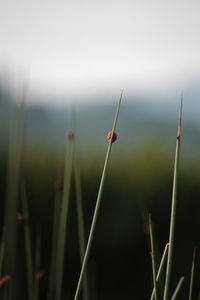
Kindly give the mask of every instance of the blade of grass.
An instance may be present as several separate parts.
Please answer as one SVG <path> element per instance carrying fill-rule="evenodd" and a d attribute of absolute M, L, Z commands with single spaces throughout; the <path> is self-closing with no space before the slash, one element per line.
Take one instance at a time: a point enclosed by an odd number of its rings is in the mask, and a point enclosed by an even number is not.
<path fill-rule="evenodd" d="M 85 273 L 86 268 L 89 255 L 92 243 L 94 233 L 98 215 L 104 185 L 106 172 L 108 164 L 111 151 L 112 144 L 114 132 L 116 127 L 117 120 L 120 106 L 123 92 L 121 92 L 121 93 L 116 113 L 112 130 L 112 132 L 109 143 L 106 156 L 102 175 L 98 194 L 95 208 L 91 227 L 89 235 L 85 253 L 82 266 L 78 283 L 75 295 L 74 300 L 77 300 L 80 292 L 84 273 Z"/>
<path fill-rule="evenodd" d="M 22 202 L 22 208 L 25 221 L 23 225 L 24 229 L 25 252 L 26 256 L 26 270 L 27 274 L 28 292 L 28 299 L 30 300 L 32 299 L 33 291 L 33 272 L 32 253 L 31 239 L 30 224 L 29 213 L 27 197 L 26 191 L 25 184 L 23 181 L 21 186 Z"/>
<path fill-rule="evenodd" d="M 78 227 L 79 243 L 80 253 L 81 265 L 82 265 L 84 257 L 85 251 L 85 247 L 84 228 L 83 212 L 82 203 L 82 198 L 81 183 L 80 172 L 80 168 L 76 165 L 74 168 L 75 183 L 76 193 L 76 199 L 77 215 Z M 84 275 L 83 282 L 83 298 L 84 300 L 88 300 L 88 291 L 87 276 L 87 272 L 86 270 Z"/>
<path fill-rule="evenodd" d="M 174 238 L 175 226 L 176 212 L 177 192 L 178 176 L 179 158 L 180 150 L 181 130 L 182 109 L 182 98 L 181 96 L 181 100 L 179 116 L 178 133 L 176 141 L 176 148 L 175 159 L 174 168 L 173 189 L 172 196 L 171 217 L 170 224 L 169 243 L 169 247 L 167 264 L 166 275 L 165 285 L 164 294 L 164 300 L 168 300 L 169 298 L 170 282 L 171 276 L 172 262 L 173 254 Z"/>
<path fill-rule="evenodd" d="M 153 233 L 152 229 L 151 214 L 149 214 L 149 226 L 150 236 L 151 250 L 152 266 L 153 281 L 155 293 L 155 300 L 158 300 L 158 291 L 156 277 L 156 276 L 155 258 L 153 257 L 155 257 L 154 248 Z"/>
<path fill-rule="evenodd" d="M 58 230 L 59 220 L 60 215 L 61 199 L 61 191 L 60 187 L 55 187 L 55 191 L 54 208 L 53 226 L 52 241 L 52 246 L 51 250 L 52 250 L 51 256 L 50 269 L 49 281 L 48 290 L 48 294 L 47 299 L 49 300 L 53 300 L 55 297 L 55 291 L 56 273 L 56 269 L 57 251 Z"/>
<path fill-rule="evenodd" d="M 173 294 L 171 300 L 175 300 L 177 297 L 181 287 L 184 280 L 184 277 L 181 277 Z"/>
<path fill-rule="evenodd" d="M 193 252 L 192 266 L 191 269 L 190 285 L 189 294 L 189 300 L 193 299 L 192 298 L 193 285 L 194 277 L 194 271 L 195 263 L 196 251 L 196 247 Z"/>
<path fill-rule="evenodd" d="M 156 282 L 158 283 L 160 279 L 162 272 L 164 268 L 164 266 L 167 256 L 169 244 L 168 242 L 165 247 L 161 261 L 159 267 L 156 278 Z M 152 292 L 151 299 L 152 300 L 154 299 L 155 293 L 155 287 Z"/>
<path fill-rule="evenodd" d="M 73 131 L 68 131 L 68 145 L 69 149 L 67 149 L 66 153 L 65 162 L 64 181 L 63 192 L 61 208 L 60 220 L 59 225 L 59 230 L 57 248 L 57 253 L 56 274 L 56 291 L 55 300 L 61 300 L 62 284 L 63 269 L 64 261 L 65 240 L 68 214 L 69 199 L 70 193 L 71 179 L 73 162 L 74 154 L 74 144 Z M 73 120 L 71 120 L 72 124 Z"/>
<path fill-rule="evenodd" d="M 5 242 L 5 231 L 3 227 L 3 229 L 1 242 L 0 249 L 0 279 L 2 276 L 3 260 L 4 258 Z"/>

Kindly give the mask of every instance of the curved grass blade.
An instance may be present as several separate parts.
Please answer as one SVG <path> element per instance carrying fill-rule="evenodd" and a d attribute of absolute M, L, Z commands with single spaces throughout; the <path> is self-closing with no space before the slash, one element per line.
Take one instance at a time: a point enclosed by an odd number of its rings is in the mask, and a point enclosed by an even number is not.
<path fill-rule="evenodd" d="M 166 260 L 168 251 L 169 243 L 167 243 L 165 247 L 161 261 L 159 267 L 156 278 L 157 285 L 159 281 L 163 270 L 164 269 L 164 265 Z M 151 299 L 152 300 L 154 299 L 155 293 L 155 287 L 152 292 Z"/>
<path fill-rule="evenodd" d="M 102 195 L 105 179 L 106 172 L 108 164 L 111 151 L 112 144 L 114 132 L 116 127 L 117 120 L 120 106 L 123 92 L 121 92 L 121 93 L 116 113 L 112 130 L 112 133 L 108 147 L 106 156 L 103 170 L 100 185 L 98 194 L 94 213 L 91 227 L 89 235 L 85 253 L 83 262 L 77 287 L 75 295 L 74 300 L 77 300 L 80 292 L 84 273 L 85 273 L 86 268 L 88 259 L 90 252 L 91 247 L 94 233 L 97 219 L 100 205 L 101 201 Z"/>
<path fill-rule="evenodd" d="M 190 285 L 189 294 L 189 300 L 193 299 L 192 298 L 193 285 L 194 277 L 194 271 L 195 263 L 196 251 L 196 247 L 193 252 L 192 266 L 191 269 Z"/>
<path fill-rule="evenodd" d="M 173 256 L 174 238 L 175 226 L 176 212 L 177 192 L 178 177 L 179 157 L 180 150 L 181 130 L 182 109 L 182 97 L 181 100 L 179 116 L 178 133 L 176 140 L 176 148 L 175 159 L 174 168 L 173 189 L 172 196 L 171 217 L 170 224 L 169 243 L 169 247 L 167 264 L 166 275 L 165 285 L 164 294 L 164 300 L 168 300 L 169 298 L 170 281 L 171 277 L 172 261 Z"/>
<path fill-rule="evenodd" d="M 153 282 L 154 286 L 155 294 L 155 300 L 158 300 L 158 291 L 156 277 L 155 259 L 154 247 L 153 234 L 152 229 L 151 214 L 149 214 L 149 225 L 150 237 L 151 249 L 152 265 Z"/>
<path fill-rule="evenodd" d="M 173 294 L 171 300 L 175 300 L 177 297 L 181 287 L 184 280 L 184 277 L 181 277 Z"/>

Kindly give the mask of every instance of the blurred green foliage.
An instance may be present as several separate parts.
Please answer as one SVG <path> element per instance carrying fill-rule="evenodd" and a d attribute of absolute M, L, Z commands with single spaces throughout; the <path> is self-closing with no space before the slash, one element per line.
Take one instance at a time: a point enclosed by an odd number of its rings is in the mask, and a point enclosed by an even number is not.
<path fill-rule="evenodd" d="M 168 239 L 169 220 L 170 212 L 173 165 L 173 151 L 160 149 L 157 145 L 146 145 L 140 149 L 131 151 L 125 156 L 112 155 L 107 176 L 99 218 L 89 264 L 89 283 L 92 299 L 114 299 L 129 298 L 132 294 L 138 295 L 138 299 L 146 299 L 150 296 L 152 286 L 150 249 L 147 223 L 148 219 L 148 212 L 151 212 L 158 249 L 161 254 Z M 46 291 L 49 266 L 53 211 L 54 185 L 57 177 L 62 178 L 63 157 L 50 153 L 47 148 L 40 146 L 40 148 L 23 154 L 23 176 L 26 180 L 27 192 L 30 208 L 33 245 L 35 240 L 36 225 L 41 223 L 42 233 L 42 268 L 46 271 L 45 276 L 41 281 L 41 296 Z M 200 178 L 200 165 L 193 161 L 185 161 L 181 160 L 181 169 L 179 185 L 176 232 L 175 241 L 175 255 L 173 273 L 173 283 L 182 275 L 186 275 L 185 290 L 188 284 L 192 252 L 194 247 L 199 245 L 199 233 L 200 221 L 198 214 L 200 207 L 198 197 L 200 190 L 199 182 Z M 64 287 L 64 293 L 72 299 L 77 281 L 80 268 L 77 231 L 74 184 L 73 184 L 70 200 L 67 240 Z M 83 157 L 79 160 L 82 176 L 83 201 L 84 217 L 87 237 L 91 222 L 97 194 L 103 163 L 103 159 L 97 155 L 97 157 Z M 18 234 L 19 238 L 18 245 L 19 260 L 21 277 L 21 288 L 24 292 L 25 275 L 25 261 L 23 255 L 23 233 L 19 223 Z M 1 163 L 1 223 L 3 218 L 5 187 L 6 163 Z M 194 293 L 197 293 L 198 285 L 198 278 L 195 274 Z M 1 162 L 5 162 L 7 153 L 1 153 Z M 197 256 L 197 273 L 199 274 Z"/>
<path fill-rule="evenodd" d="M 144 122 L 140 119 L 139 126 L 133 121 L 129 126 L 129 132 L 123 136 L 125 123 L 121 118 L 121 125 L 119 119 L 118 141 L 114 144 L 107 174 L 101 207 L 88 267 L 88 279 L 90 300 L 111 299 L 132 299 L 134 294 L 141 300 L 150 298 L 152 289 L 151 258 L 149 254 L 150 248 L 148 225 L 148 213 L 151 212 L 157 253 L 157 262 L 168 240 L 174 158 L 176 135 L 176 123 L 158 121 L 157 126 L 153 125 L 149 129 L 148 124 L 153 124 L 148 119 Z M 32 236 L 33 254 L 35 249 L 36 229 L 40 223 L 42 236 L 41 257 L 41 269 L 46 271 L 40 283 L 40 299 L 44 299 L 47 289 L 50 264 L 50 250 L 53 225 L 54 185 L 57 179 L 62 180 L 64 164 L 64 148 L 66 137 L 64 129 L 57 135 L 57 131 L 49 131 L 49 116 L 40 110 L 35 114 L 40 120 L 34 119 L 35 128 L 30 124 L 29 109 L 27 113 L 26 131 L 24 139 L 21 172 L 21 177 L 25 180 L 29 205 Z M 181 275 L 186 277 L 180 299 L 187 299 L 187 293 L 188 289 L 193 248 L 197 246 L 197 260 L 194 281 L 194 298 L 199 293 L 200 263 L 198 251 L 200 244 L 199 234 L 200 222 L 199 214 L 200 208 L 199 196 L 200 192 L 200 163 L 198 155 L 199 143 L 197 139 L 198 128 L 183 125 L 183 141 L 181 145 L 180 171 L 174 258 L 173 264 L 172 285 L 172 291 Z M 92 219 L 102 171 L 106 149 L 106 134 L 110 128 L 103 122 L 99 125 L 98 134 L 94 135 L 92 131 L 92 120 L 86 119 L 91 128 L 88 134 L 77 126 L 75 137 L 76 149 L 76 158 L 81 168 L 82 182 L 84 219 L 87 239 Z M 73 299 L 80 270 L 80 264 L 78 244 L 77 220 L 75 202 L 75 189 L 73 180 L 71 189 L 64 271 L 63 290 L 63 299 Z M 12 120 L 11 107 L 7 118 L 4 118 L 5 106 L 2 106 L 0 111 L 2 118 L 0 122 L 1 143 L 0 156 L 0 189 L 1 193 L 0 208 L 0 215 L 1 233 L 3 228 L 6 192 L 6 183 L 9 141 L 9 120 Z M 22 225 L 17 224 L 17 278 L 11 278 L 17 282 L 17 294 L 16 299 L 26 299 L 27 291 L 23 230 Z M 63 127 L 67 129 L 67 122 L 63 118 L 59 121 L 64 123 Z M 189 143 L 191 135 L 195 143 Z M 93 149 L 91 141 L 95 141 Z M 61 140 L 58 146 L 56 140 Z M 46 123 L 42 118 L 46 116 Z M 84 134 L 88 138 L 84 141 Z M 83 140 L 84 147 L 80 146 Z M 142 121 L 143 127 L 139 128 Z"/>

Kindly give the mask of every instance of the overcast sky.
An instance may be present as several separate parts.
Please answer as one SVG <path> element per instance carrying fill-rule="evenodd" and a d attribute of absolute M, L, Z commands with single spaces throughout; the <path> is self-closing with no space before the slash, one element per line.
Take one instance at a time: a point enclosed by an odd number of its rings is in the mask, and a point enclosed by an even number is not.
<path fill-rule="evenodd" d="M 119 93 L 122 88 L 129 92 L 152 91 L 178 89 L 200 77 L 200 1 L 168 0 L 169 1 L 133 0 L 110 1 L 106 0 L 82 0 L 48 1 L 36 0 L 32 1 L 24 0 L 11 1 L 7 0 L 0 0 L 0 69 L 1 77 L 7 69 L 16 82 L 21 77 L 26 76 L 31 90 L 40 93 L 55 93 L 86 96 L 104 90 L 110 92 L 114 90 Z"/>

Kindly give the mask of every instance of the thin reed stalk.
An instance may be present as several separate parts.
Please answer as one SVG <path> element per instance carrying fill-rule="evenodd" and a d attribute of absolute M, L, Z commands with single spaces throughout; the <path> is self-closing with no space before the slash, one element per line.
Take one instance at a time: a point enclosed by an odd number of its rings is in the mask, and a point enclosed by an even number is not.
<path fill-rule="evenodd" d="M 68 147 L 66 152 L 65 163 L 64 180 L 62 200 L 60 217 L 59 226 L 58 238 L 57 247 L 57 252 L 56 273 L 56 291 L 55 300 L 59 300 L 61 299 L 62 289 L 62 282 L 63 272 L 64 260 L 65 240 L 67 227 L 68 211 L 69 201 L 70 191 L 72 172 L 73 161 L 74 155 L 74 144 L 73 131 L 69 131 L 68 134 Z"/>
<path fill-rule="evenodd" d="M 24 219 L 24 225 L 23 223 L 24 231 L 25 250 L 26 258 L 26 270 L 27 274 L 28 292 L 28 299 L 31 300 L 33 296 L 33 271 L 32 254 L 31 237 L 30 224 L 29 213 L 27 197 L 25 185 L 24 181 L 21 186 L 21 187 L 22 207 Z"/>
<path fill-rule="evenodd" d="M 181 277 L 173 294 L 171 298 L 171 300 L 175 300 L 177 297 L 181 287 L 184 280 L 184 277 Z"/>
<path fill-rule="evenodd" d="M 158 285 L 162 272 L 164 268 L 164 266 L 167 256 L 169 244 L 166 244 L 163 254 L 159 267 L 156 278 L 157 285 Z M 154 299 L 155 293 L 155 287 L 152 292 L 151 299 L 152 300 Z"/>
<path fill-rule="evenodd" d="M 194 275 L 195 260 L 196 256 L 196 247 L 193 252 L 193 256 L 191 270 L 190 283 L 189 296 L 189 300 L 193 299 L 192 298 L 193 287 Z"/>
<path fill-rule="evenodd" d="M 5 220 L 4 220 L 6 240 L 5 248 L 5 252 L 4 265 L 5 273 L 10 275 L 14 279 L 16 275 L 16 256 L 17 234 L 17 215 L 18 205 L 19 183 L 21 167 L 22 155 L 23 136 L 24 130 L 24 93 L 22 96 L 22 100 L 20 104 L 16 104 L 14 108 L 13 119 L 11 126 L 10 141 L 9 145 L 8 164 L 6 190 Z M 16 297 L 16 290 L 17 280 L 10 280 L 5 289 L 4 290 L 4 296 L 7 300 L 11 300 Z"/>
<path fill-rule="evenodd" d="M 0 278 L 2 277 L 2 273 L 3 263 L 4 258 L 5 242 L 5 231 L 3 227 L 3 229 L 1 242 L 0 249 Z"/>
<path fill-rule="evenodd" d="M 182 97 L 181 99 L 180 110 L 179 115 L 178 134 L 176 140 L 176 146 L 175 159 L 174 168 L 173 189 L 172 195 L 171 216 L 170 224 L 169 243 L 169 247 L 167 265 L 166 274 L 165 287 L 164 292 L 164 296 L 163 300 L 169 300 L 170 284 L 171 275 L 172 265 L 173 252 L 174 242 L 175 222 L 176 218 L 176 212 L 177 194 L 178 176 L 179 158 L 180 150 L 181 130 L 182 109 Z"/>
<path fill-rule="evenodd" d="M 81 265 L 82 265 L 84 257 L 85 251 L 85 246 L 84 227 L 83 211 L 82 204 L 82 194 L 81 185 L 80 168 L 76 165 L 74 168 L 75 183 L 76 193 L 76 201 L 77 213 L 78 229 L 79 243 L 80 255 Z M 86 270 L 84 275 L 83 282 L 83 300 L 88 300 L 88 291 L 87 276 L 87 272 Z"/>
<path fill-rule="evenodd" d="M 101 201 L 102 195 L 105 179 L 105 177 L 108 165 L 110 155 L 112 146 L 113 138 L 116 126 L 119 110 L 123 93 L 121 91 L 121 93 L 116 113 L 112 130 L 112 133 L 109 140 L 109 143 L 106 156 L 103 170 L 100 185 L 98 194 L 95 208 L 93 218 L 89 235 L 85 253 L 81 270 L 75 295 L 74 300 L 78 299 L 82 284 L 83 278 L 86 268 L 91 247 L 94 234 L 100 205 Z"/>
<path fill-rule="evenodd" d="M 149 214 L 149 226 L 150 236 L 151 250 L 152 266 L 153 281 L 155 293 L 155 300 L 158 300 L 158 290 L 156 278 L 156 273 L 155 260 L 154 245 L 153 236 L 152 225 L 151 218 L 151 214 Z"/>
<path fill-rule="evenodd" d="M 39 292 L 39 284 L 40 276 L 41 270 L 40 272 L 41 256 L 41 229 L 39 225 L 37 226 L 36 241 L 36 245 L 35 262 L 35 270 L 34 285 L 33 296 L 33 300 L 38 300 Z"/>
<path fill-rule="evenodd" d="M 49 300 L 53 300 L 55 297 L 55 292 L 56 272 L 56 266 L 57 254 L 57 250 L 58 230 L 59 221 L 61 204 L 61 189 L 56 187 L 55 193 L 54 206 L 53 228 L 52 239 L 52 246 L 51 250 L 52 250 L 51 256 L 50 267 L 50 271 L 48 288 L 48 292 L 47 299 Z"/>

